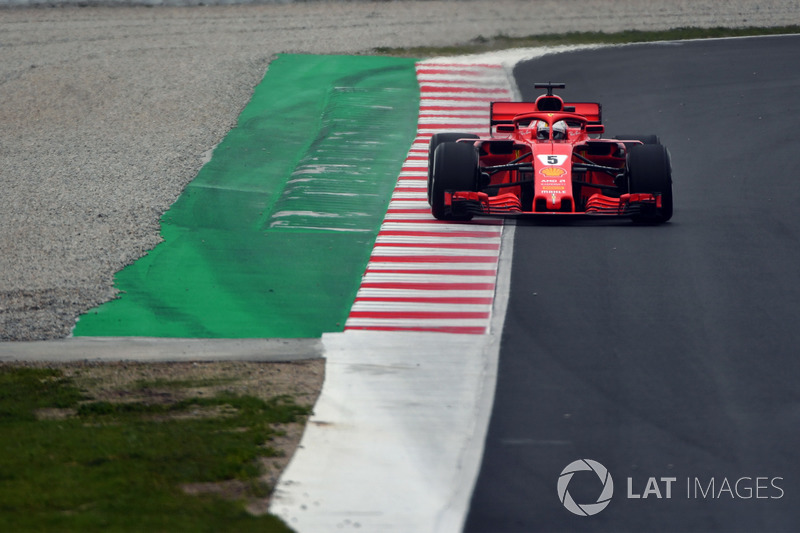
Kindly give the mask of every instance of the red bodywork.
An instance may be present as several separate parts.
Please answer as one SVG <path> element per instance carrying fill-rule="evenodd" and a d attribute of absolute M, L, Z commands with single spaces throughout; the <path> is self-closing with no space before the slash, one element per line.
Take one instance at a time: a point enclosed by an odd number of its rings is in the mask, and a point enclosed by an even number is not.
<path fill-rule="evenodd" d="M 477 152 L 477 168 L 475 182 L 467 180 L 467 190 L 448 189 L 439 192 L 442 204 L 433 214 L 442 219 L 467 219 L 474 215 L 524 216 L 529 215 L 609 215 L 637 217 L 641 214 L 658 214 L 662 209 L 663 191 L 642 191 L 630 186 L 628 168 L 628 154 L 632 147 L 643 143 L 636 139 L 604 139 L 600 103 L 566 102 L 551 93 L 553 88 L 563 88 L 563 84 L 536 85 L 549 90 L 534 102 L 496 102 L 491 105 L 490 135 L 486 137 L 465 136 L 456 142 L 472 144 Z M 553 127 L 555 123 L 566 124 L 566 138 L 556 140 Z M 431 172 L 429 184 L 435 180 L 433 139 L 430 160 Z M 537 138 L 543 124 L 547 125 L 550 135 L 547 139 Z M 663 222 L 671 216 L 671 187 L 669 193 L 669 215 L 656 221 Z"/>

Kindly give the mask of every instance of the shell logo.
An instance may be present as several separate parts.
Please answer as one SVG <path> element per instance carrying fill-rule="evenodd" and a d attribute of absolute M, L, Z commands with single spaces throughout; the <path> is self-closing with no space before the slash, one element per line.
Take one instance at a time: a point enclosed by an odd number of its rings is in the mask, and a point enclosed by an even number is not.
<path fill-rule="evenodd" d="M 539 171 L 543 176 L 550 177 L 559 177 L 563 176 L 567 173 L 566 170 L 560 167 L 545 167 Z"/>

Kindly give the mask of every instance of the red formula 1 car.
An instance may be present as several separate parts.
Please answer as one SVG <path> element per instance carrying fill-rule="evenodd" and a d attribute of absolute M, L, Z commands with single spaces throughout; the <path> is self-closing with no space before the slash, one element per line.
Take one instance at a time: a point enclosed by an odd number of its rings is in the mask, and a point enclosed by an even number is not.
<path fill-rule="evenodd" d="M 463 133 L 441 133 L 433 135 L 429 143 L 428 198 L 434 217 L 443 220 L 469 220 L 475 215 L 510 216 L 625 216 L 638 222 L 663 223 L 671 218 L 673 209 L 670 155 L 655 135 L 639 136 L 618 136 L 613 139 L 600 138 L 604 131 L 601 119 L 601 105 L 597 103 L 569 103 L 553 93 L 554 89 L 564 89 L 564 83 L 535 84 L 535 88 L 548 91 L 533 102 L 495 102 L 491 104 L 490 136 L 486 137 Z"/>

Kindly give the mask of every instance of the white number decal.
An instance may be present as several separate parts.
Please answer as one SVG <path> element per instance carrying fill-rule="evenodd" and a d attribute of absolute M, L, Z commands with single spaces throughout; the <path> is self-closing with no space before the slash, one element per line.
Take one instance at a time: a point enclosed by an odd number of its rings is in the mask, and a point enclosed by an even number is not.
<path fill-rule="evenodd" d="M 537 156 L 543 165 L 552 166 L 559 166 L 563 165 L 567 158 L 567 155 L 539 155 Z"/>

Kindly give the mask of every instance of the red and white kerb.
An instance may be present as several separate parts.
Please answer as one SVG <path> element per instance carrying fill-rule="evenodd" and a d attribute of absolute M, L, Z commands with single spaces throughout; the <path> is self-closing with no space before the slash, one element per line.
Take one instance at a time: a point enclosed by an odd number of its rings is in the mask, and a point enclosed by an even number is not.
<path fill-rule="evenodd" d="M 421 98 L 417 135 L 404 164 L 350 314 L 345 325 L 346 330 L 419 331 L 473 334 L 488 333 L 495 289 L 503 221 L 491 219 L 461 223 L 440 222 L 433 218 L 427 200 L 427 149 L 431 135 L 438 132 L 460 132 L 486 135 L 489 131 L 489 102 L 511 100 L 512 94 L 505 71 L 500 64 L 460 64 L 439 61 L 417 63 L 416 69 Z"/>

